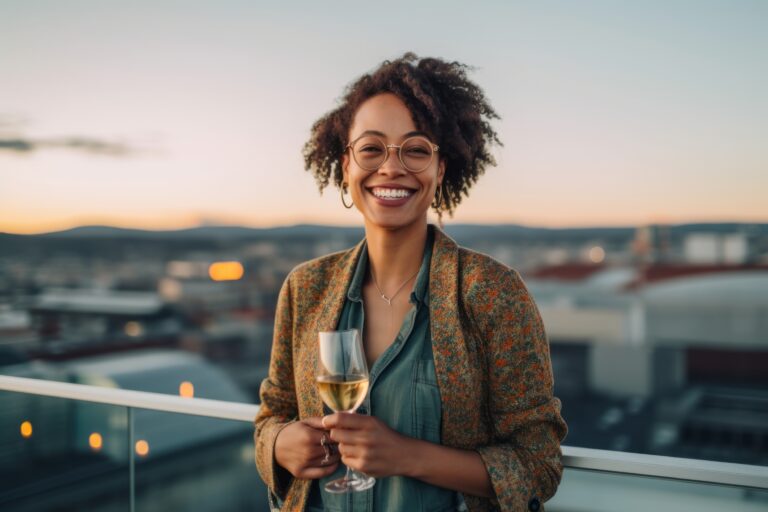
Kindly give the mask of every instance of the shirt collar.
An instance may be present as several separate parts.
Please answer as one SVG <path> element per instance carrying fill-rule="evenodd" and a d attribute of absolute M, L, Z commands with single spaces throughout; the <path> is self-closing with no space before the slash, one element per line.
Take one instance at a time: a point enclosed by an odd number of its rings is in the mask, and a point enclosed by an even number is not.
<path fill-rule="evenodd" d="M 428 231 L 421 265 L 417 275 L 415 284 L 410 296 L 410 302 L 416 304 L 428 305 L 429 301 L 429 274 L 434 238 L 434 231 L 430 225 Z M 368 262 L 367 243 L 364 241 L 361 251 L 347 294 L 347 298 L 352 301 L 360 302 L 362 289 L 368 267 Z"/>
<path fill-rule="evenodd" d="M 416 281 L 412 292 L 410 298 L 411 303 L 422 305 L 429 305 L 429 279 L 430 265 L 432 253 L 434 236 L 431 224 L 428 228 L 424 251 L 421 266 L 416 278 Z"/>
<path fill-rule="evenodd" d="M 360 255 L 358 259 L 348 291 L 347 298 L 352 301 L 359 302 L 361 301 L 361 291 L 368 265 L 367 243 L 364 240 Z"/>

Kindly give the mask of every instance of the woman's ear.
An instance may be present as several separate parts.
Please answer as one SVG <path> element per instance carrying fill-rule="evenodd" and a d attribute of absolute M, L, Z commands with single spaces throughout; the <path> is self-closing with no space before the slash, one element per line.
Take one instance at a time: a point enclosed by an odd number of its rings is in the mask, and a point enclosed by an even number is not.
<path fill-rule="evenodd" d="M 444 178 L 445 172 L 445 160 L 441 158 L 439 162 L 437 177 L 439 182 L 442 183 Z"/>
<path fill-rule="evenodd" d="M 349 156 L 346 152 L 342 155 L 341 160 L 343 175 L 343 182 L 345 183 L 349 183 L 348 175 L 349 173 L 348 167 L 349 165 Z"/>

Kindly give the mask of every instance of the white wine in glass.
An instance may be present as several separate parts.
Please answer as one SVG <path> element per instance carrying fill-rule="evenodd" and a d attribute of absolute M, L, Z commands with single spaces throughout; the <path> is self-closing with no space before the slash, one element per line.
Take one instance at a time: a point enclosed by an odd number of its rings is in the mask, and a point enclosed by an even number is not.
<path fill-rule="evenodd" d="M 365 399 L 369 385 L 369 375 L 359 332 L 356 328 L 352 330 L 319 332 L 319 356 L 316 376 L 319 394 L 326 405 L 335 412 L 353 413 Z M 347 467 L 346 476 L 325 484 L 325 490 L 332 493 L 343 493 L 366 490 L 374 485 L 375 479 Z"/>

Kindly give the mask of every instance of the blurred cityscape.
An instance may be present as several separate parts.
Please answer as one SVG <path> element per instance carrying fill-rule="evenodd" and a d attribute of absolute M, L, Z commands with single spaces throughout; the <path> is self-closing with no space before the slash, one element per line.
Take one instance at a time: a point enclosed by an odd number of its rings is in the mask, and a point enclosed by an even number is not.
<path fill-rule="evenodd" d="M 768 466 L 768 224 L 693 224 L 631 228 L 541 229 L 510 225 L 451 225 L 445 229 L 459 244 L 488 254 L 520 271 L 540 308 L 550 340 L 556 390 L 570 429 L 566 445 Z M 37 236 L 0 234 L 0 374 L 258 404 L 258 388 L 268 369 L 275 301 L 282 281 L 295 264 L 355 245 L 363 236 L 363 229 L 315 226 L 265 229 L 208 227 L 162 233 L 91 226 Z M 114 476 L 127 463 L 126 410 L 0 391 L 0 510 L 123 510 L 125 505 L 106 490 L 127 485 L 126 477 Z M 260 486 L 253 463 L 250 429 L 229 422 L 144 411 L 137 419 L 137 435 L 147 444 L 142 448 L 138 485 L 153 502 L 139 510 L 171 510 L 179 494 L 189 502 L 176 510 L 256 510 L 267 502 L 262 492 L 242 493 Z M 201 497 L 204 486 L 214 486 L 218 495 L 238 496 L 215 506 Z M 63 497 L 79 506 L 62 508 Z M 64 466 L 70 479 L 61 483 Z M 103 441 L 122 437 L 122 444 Z"/>

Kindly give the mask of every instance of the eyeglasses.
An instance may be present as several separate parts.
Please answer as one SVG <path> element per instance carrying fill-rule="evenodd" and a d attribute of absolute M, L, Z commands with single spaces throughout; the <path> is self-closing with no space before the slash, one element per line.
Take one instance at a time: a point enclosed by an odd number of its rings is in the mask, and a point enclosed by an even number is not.
<path fill-rule="evenodd" d="M 353 158 L 359 167 L 370 172 L 377 170 L 387 161 L 391 149 L 397 149 L 398 158 L 405 169 L 412 173 L 419 173 L 427 169 L 431 163 L 439 147 L 423 136 L 414 136 L 407 139 L 399 145 L 391 144 L 386 144 L 378 137 L 371 135 L 364 135 L 347 144 L 347 148 L 351 149 Z"/>

